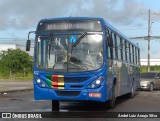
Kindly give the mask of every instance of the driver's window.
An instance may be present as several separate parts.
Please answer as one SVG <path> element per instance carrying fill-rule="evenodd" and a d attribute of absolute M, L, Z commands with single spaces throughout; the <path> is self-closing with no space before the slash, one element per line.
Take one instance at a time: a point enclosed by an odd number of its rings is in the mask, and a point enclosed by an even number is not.
<path fill-rule="evenodd" d="M 110 67 L 112 66 L 113 56 L 113 40 L 111 35 L 111 31 L 108 29 L 106 29 L 106 41 L 107 47 L 106 45 L 107 51 L 107 59 L 108 57 L 107 62 L 107 66 Z"/>
<path fill-rule="evenodd" d="M 107 47 L 106 45 L 107 49 L 107 58 L 110 59 L 111 59 L 111 50 L 112 52 L 110 45 L 111 45 L 110 41 L 111 42 L 110 40 L 109 31 L 110 30 L 106 29 L 106 41 Z"/>

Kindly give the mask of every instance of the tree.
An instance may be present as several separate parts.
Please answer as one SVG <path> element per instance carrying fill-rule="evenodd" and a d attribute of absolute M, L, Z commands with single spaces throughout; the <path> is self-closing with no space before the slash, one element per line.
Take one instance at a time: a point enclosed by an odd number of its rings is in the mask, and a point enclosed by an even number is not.
<path fill-rule="evenodd" d="M 13 78 L 13 75 L 19 73 L 23 73 L 24 75 L 24 77 L 27 73 L 32 71 L 32 57 L 27 53 L 26 52 L 19 49 L 9 49 L 6 51 L 2 51 L 0 54 L 0 69 L 1 73 L 5 76 L 10 75 L 10 78 Z"/>

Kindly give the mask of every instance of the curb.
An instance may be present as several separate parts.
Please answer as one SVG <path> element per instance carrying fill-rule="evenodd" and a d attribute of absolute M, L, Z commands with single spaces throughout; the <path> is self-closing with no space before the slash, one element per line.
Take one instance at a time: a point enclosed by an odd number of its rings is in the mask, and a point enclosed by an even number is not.
<path fill-rule="evenodd" d="M 0 95 L 4 95 L 8 93 L 21 92 L 30 91 L 34 89 L 32 88 L 27 88 L 29 89 L 24 89 L 12 90 L 0 91 Z"/>

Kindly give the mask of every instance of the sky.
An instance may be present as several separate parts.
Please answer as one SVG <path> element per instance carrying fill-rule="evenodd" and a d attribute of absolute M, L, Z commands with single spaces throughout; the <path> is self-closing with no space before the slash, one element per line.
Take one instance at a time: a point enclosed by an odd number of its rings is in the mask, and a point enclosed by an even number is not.
<path fill-rule="evenodd" d="M 149 8 L 151 11 L 151 22 L 155 22 L 151 26 L 151 36 L 160 36 L 160 0 L 0 0 L 0 44 L 5 43 L 17 43 L 24 46 L 27 39 L 27 35 L 29 31 L 36 30 L 37 23 L 41 19 L 47 18 L 66 17 L 70 16 L 72 17 L 83 16 L 88 17 L 86 16 L 93 17 L 102 17 L 113 26 L 119 30 L 124 34 L 130 38 L 135 37 L 148 36 L 148 14 Z M 160 40 L 156 39 L 151 40 L 151 59 L 160 59 Z M 131 40 L 135 43 L 138 43 L 141 49 L 141 58 L 147 58 L 147 40 L 141 39 L 137 40 Z"/>

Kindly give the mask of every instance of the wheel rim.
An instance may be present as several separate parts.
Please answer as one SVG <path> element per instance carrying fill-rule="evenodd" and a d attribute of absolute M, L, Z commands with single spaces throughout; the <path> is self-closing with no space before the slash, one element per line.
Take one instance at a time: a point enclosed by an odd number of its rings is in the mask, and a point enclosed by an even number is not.
<path fill-rule="evenodd" d="M 150 89 L 152 92 L 153 90 L 153 84 L 151 82 Z"/>
<path fill-rule="evenodd" d="M 132 97 L 134 94 L 134 85 L 132 83 Z"/>

